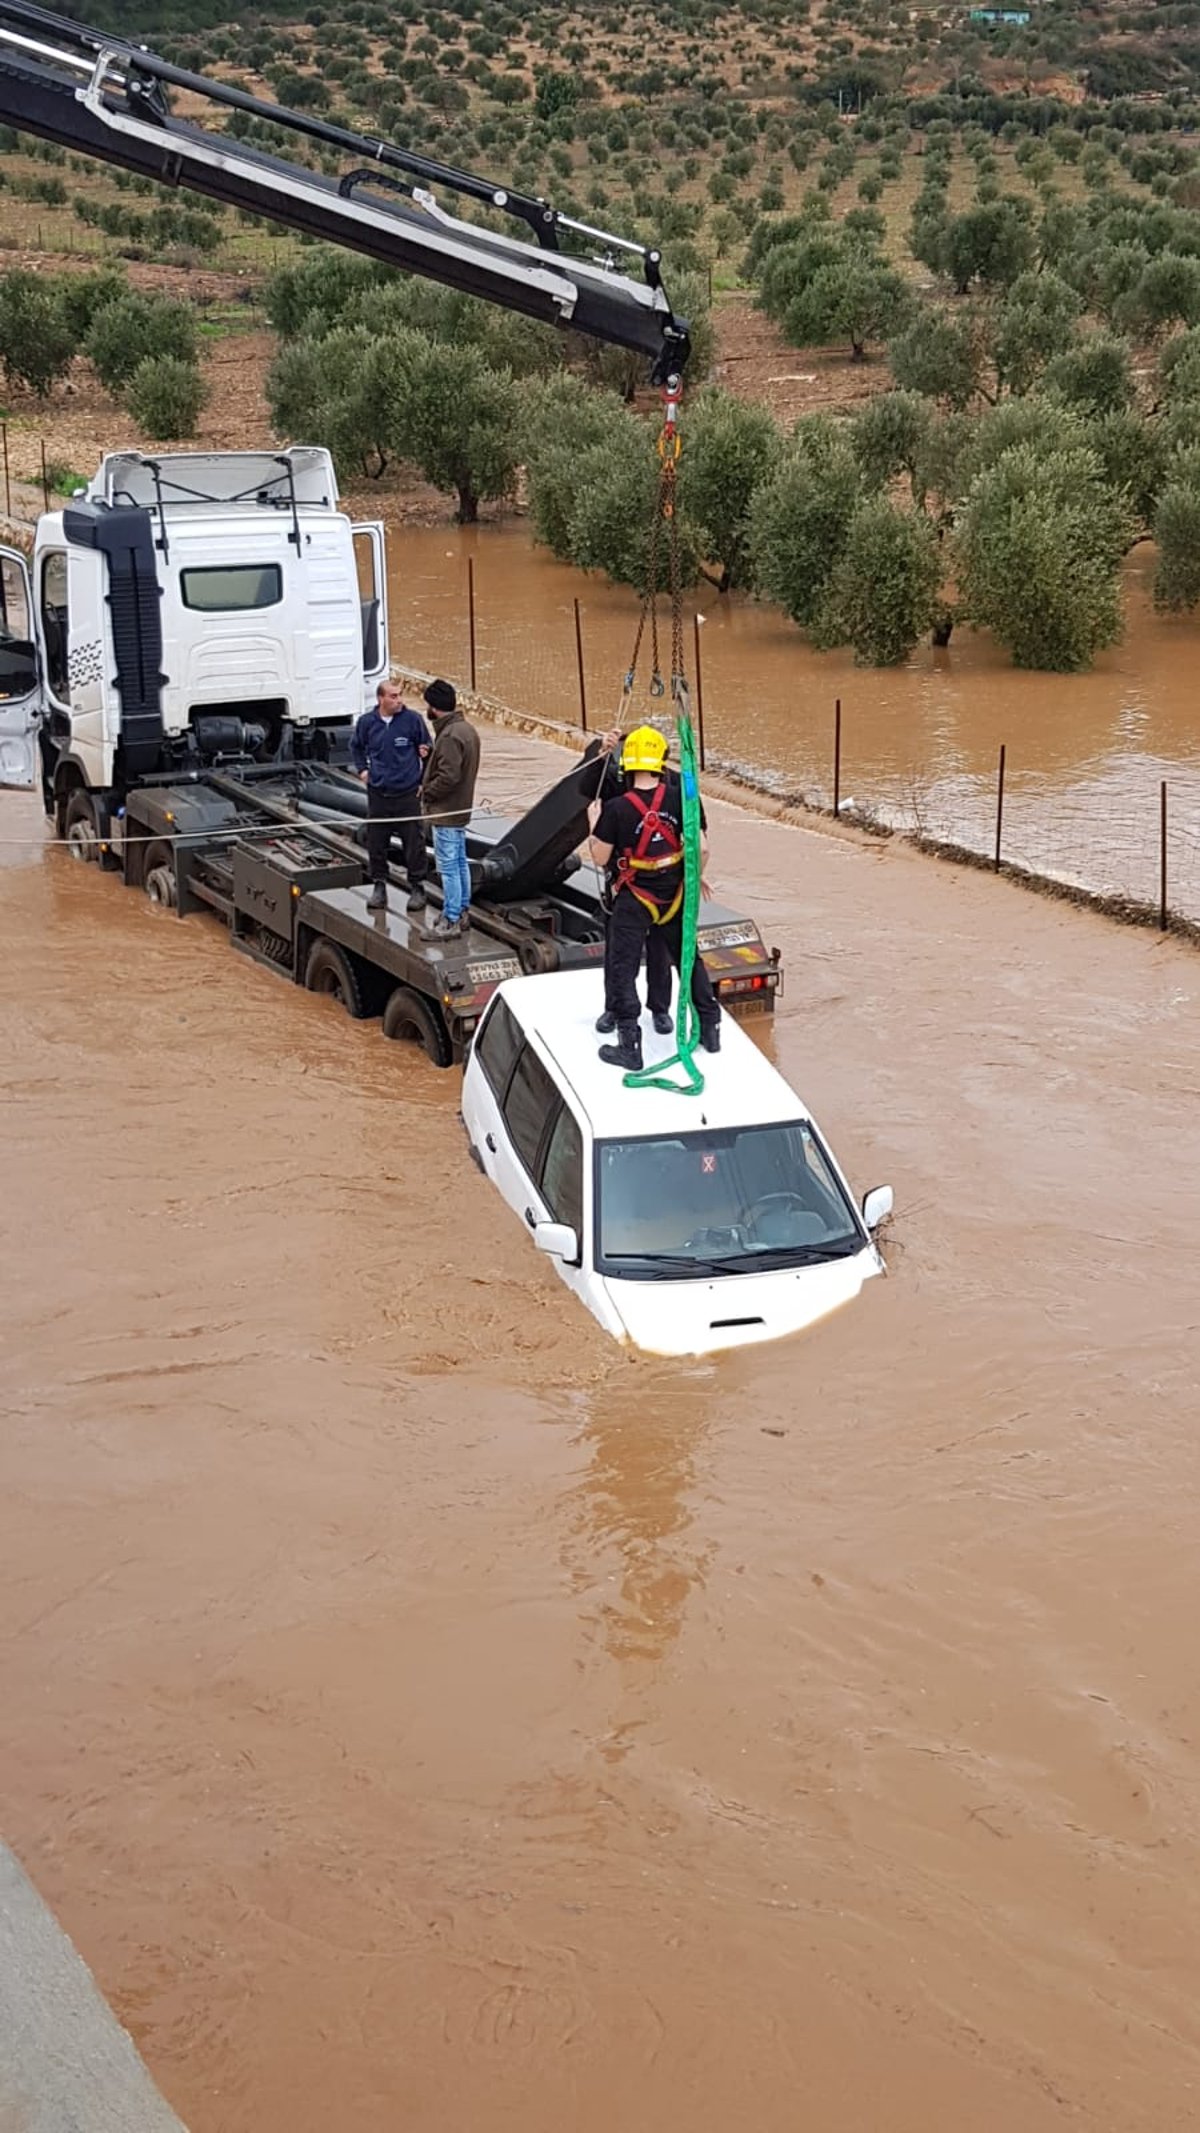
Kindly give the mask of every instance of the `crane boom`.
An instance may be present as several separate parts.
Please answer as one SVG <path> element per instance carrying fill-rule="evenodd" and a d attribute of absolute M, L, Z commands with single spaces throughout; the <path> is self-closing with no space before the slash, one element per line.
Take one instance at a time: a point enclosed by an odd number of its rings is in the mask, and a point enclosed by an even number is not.
<path fill-rule="evenodd" d="M 304 112 L 273 104 L 236 87 L 180 68 L 144 48 L 19 0 L 0 0 L 0 122 L 168 185 L 180 186 L 509 309 L 646 356 L 655 383 L 681 373 L 688 356 L 688 325 L 674 314 L 659 277 L 659 252 L 580 222 L 543 201 Z M 316 141 L 357 161 L 334 179 L 173 115 L 167 97 L 172 88 Z M 525 226 L 526 236 L 481 227 L 447 212 L 429 188 L 434 185 L 484 204 Z M 640 265 L 642 280 L 617 269 L 618 256 Z"/>

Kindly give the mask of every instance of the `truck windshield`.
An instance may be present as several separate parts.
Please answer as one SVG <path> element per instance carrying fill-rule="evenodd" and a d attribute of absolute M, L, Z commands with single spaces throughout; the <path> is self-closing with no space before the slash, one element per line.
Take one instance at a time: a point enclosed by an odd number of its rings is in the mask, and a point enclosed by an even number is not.
<path fill-rule="evenodd" d="M 672 1137 L 600 1142 L 596 1150 L 597 1270 L 626 1279 L 675 1279 L 771 1270 L 848 1256 L 862 1249 L 866 1241 L 853 1210 L 809 1121 L 702 1131 Z"/>

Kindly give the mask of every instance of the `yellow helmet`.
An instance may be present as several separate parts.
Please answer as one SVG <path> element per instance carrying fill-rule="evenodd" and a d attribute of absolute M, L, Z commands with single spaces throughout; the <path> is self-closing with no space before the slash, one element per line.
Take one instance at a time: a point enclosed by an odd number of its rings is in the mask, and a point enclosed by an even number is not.
<path fill-rule="evenodd" d="M 625 737 L 621 755 L 621 768 L 625 773 L 647 772 L 655 775 L 662 770 L 668 751 L 668 741 L 652 726 L 644 725 L 630 731 Z"/>

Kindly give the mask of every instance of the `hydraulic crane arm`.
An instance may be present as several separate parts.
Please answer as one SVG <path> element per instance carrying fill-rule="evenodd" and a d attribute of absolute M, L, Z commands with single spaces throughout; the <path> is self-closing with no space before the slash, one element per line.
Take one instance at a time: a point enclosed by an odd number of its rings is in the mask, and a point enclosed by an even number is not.
<path fill-rule="evenodd" d="M 219 82 L 177 67 L 143 48 L 18 0 L 0 0 L 0 121 L 159 182 L 189 189 L 531 317 L 645 355 L 656 383 L 681 373 L 688 354 L 687 324 L 675 316 L 660 282 L 658 252 L 574 221 L 545 202 Z M 356 159 L 355 166 L 335 180 L 173 116 L 166 92 L 172 88 L 268 122 Z M 479 227 L 445 211 L 427 188 L 433 184 L 488 205 L 526 226 L 526 238 Z M 617 254 L 640 264 L 642 281 L 616 270 Z M 562 247 L 592 245 L 595 257 Z"/>

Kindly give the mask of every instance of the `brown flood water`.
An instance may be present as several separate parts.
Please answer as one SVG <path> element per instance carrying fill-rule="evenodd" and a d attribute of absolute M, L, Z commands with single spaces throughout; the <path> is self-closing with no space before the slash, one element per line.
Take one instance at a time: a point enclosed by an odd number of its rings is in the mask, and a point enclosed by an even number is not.
<path fill-rule="evenodd" d="M 846 653 L 818 654 L 780 613 L 746 600 L 701 596 L 704 712 L 709 755 L 745 769 L 766 784 L 832 803 L 834 702 L 841 697 L 844 723 L 841 793 L 895 822 L 990 852 L 994 846 L 999 746 L 1007 750 L 1003 850 L 1009 860 L 1095 889 L 1157 903 L 1160 887 L 1160 782 L 1169 781 L 1169 898 L 1179 912 L 1200 919 L 1200 713 L 1197 708 L 1200 621 L 1156 618 L 1148 598 L 1154 555 L 1144 546 L 1131 557 L 1126 580 L 1127 636 L 1086 675 L 1064 677 L 1018 671 L 986 635 L 960 630 L 945 652 L 922 646 L 904 669 L 859 669 Z M 575 722 L 579 699 L 573 599 L 580 598 L 587 687 L 593 722 L 608 723 L 631 652 L 637 605 L 632 594 L 558 564 L 533 544 L 523 523 L 464 530 L 400 525 L 389 528 L 392 648 L 396 659 L 462 679 L 468 676 L 467 557 L 475 559 L 479 688 L 539 716 Z M 687 665 L 693 673 L 693 603 L 688 604 Z"/>
<path fill-rule="evenodd" d="M 889 1178 L 898 1196 L 888 1279 L 803 1341 L 683 1367 L 622 1355 L 575 1306 L 464 1156 L 455 1081 L 236 957 L 214 923 L 177 921 L 62 854 L 3 850 L 3 1342 L 0 1372 L 0 1739 L 4 1833 L 64 1920 L 192 2133 L 662 2133 L 959 2133 L 1167 2133 L 1200 2125 L 1200 1719 L 1196 1642 L 1200 964 L 1193 952 L 886 847 L 761 821 L 713 806 L 714 875 L 784 949 L 789 991 L 767 1044 L 812 1103 L 860 1189 Z M 531 794 L 562 764 L 549 748 L 488 732 L 485 791 L 497 804 Z M 7 798 L 0 833 L 37 835 L 34 803 Z"/>

